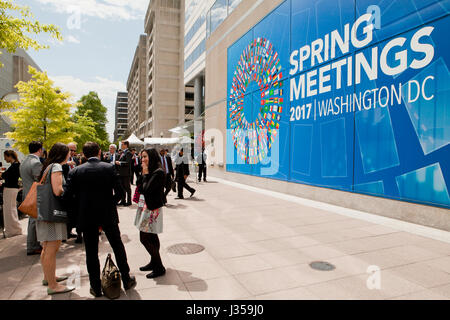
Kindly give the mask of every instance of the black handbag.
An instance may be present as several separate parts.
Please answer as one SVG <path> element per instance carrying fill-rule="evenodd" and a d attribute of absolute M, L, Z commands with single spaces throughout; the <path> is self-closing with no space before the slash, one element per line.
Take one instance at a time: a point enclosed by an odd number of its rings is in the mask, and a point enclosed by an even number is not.
<path fill-rule="evenodd" d="M 101 284 L 103 293 L 107 298 L 112 299 L 116 299 L 120 297 L 121 285 L 121 278 L 120 273 L 118 269 L 111 258 L 111 254 L 108 254 L 102 273 Z"/>
<path fill-rule="evenodd" d="M 68 215 L 66 207 L 61 197 L 58 197 L 54 195 L 51 183 L 51 176 L 53 168 L 53 163 L 42 185 L 37 185 L 37 220 L 42 221 L 56 223 L 67 223 L 68 219 Z"/>

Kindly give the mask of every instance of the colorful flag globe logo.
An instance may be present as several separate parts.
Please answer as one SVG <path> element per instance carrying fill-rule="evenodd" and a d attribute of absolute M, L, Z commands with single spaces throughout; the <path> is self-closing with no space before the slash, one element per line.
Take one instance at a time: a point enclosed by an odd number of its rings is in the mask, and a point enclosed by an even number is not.
<path fill-rule="evenodd" d="M 256 38 L 243 51 L 235 69 L 229 95 L 229 117 L 231 133 L 234 145 L 240 158 L 248 164 L 257 164 L 267 157 L 273 143 L 279 131 L 283 108 L 283 84 L 280 60 L 276 51 L 270 41 L 264 38 Z M 257 83 L 261 99 L 259 112 L 254 122 L 249 122 L 244 112 L 244 97 L 248 87 L 253 82 Z"/>

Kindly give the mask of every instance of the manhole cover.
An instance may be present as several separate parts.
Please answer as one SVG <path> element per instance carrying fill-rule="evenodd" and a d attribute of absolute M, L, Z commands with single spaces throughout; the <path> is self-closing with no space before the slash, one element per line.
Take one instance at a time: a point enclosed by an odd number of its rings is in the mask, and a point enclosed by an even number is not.
<path fill-rule="evenodd" d="M 335 266 L 327 262 L 321 261 L 317 261 L 310 263 L 310 267 L 316 270 L 325 271 L 330 271 L 335 269 Z"/>
<path fill-rule="evenodd" d="M 198 244 L 190 243 L 179 243 L 181 244 L 176 244 L 171 246 L 167 249 L 169 253 L 181 255 L 186 255 L 198 253 L 206 249 L 202 246 Z"/>

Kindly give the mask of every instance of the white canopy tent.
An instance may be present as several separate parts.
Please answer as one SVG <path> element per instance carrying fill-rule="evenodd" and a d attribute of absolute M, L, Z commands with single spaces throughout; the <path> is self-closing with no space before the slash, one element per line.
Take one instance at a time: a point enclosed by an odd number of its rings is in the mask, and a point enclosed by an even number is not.
<path fill-rule="evenodd" d="M 133 134 L 131 134 L 129 138 L 126 140 L 124 141 L 128 141 L 130 145 L 138 145 L 143 146 L 144 144 L 144 142 L 142 141 Z"/>
<path fill-rule="evenodd" d="M 193 141 L 190 137 L 182 136 L 184 137 L 166 138 L 145 138 L 144 140 L 144 144 L 147 145 L 166 145 L 185 144 L 189 144 L 193 143 Z"/>

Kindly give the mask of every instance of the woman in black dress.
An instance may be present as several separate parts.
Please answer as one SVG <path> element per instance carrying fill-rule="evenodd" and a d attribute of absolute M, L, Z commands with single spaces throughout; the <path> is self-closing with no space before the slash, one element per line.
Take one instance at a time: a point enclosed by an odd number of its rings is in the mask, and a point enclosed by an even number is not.
<path fill-rule="evenodd" d="M 6 237 L 13 237 L 18 235 L 22 235 L 22 229 L 19 221 L 17 209 L 17 197 L 19 190 L 19 186 L 18 182 L 20 175 L 20 162 L 18 161 L 18 157 L 15 151 L 11 150 L 5 150 L 4 155 L 5 161 L 12 165 L 2 174 L 0 173 L 1 178 L 5 181 L 3 185 L 3 203 L 4 205 L 3 210 L 5 230 Z"/>
<path fill-rule="evenodd" d="M 136 227 L 140 230 L 140 240 L 150 255 L 152 260 L 146 265 L 140 268 L 141 271 L 154 271 L 146 276 L 148 278 L 155 278 L 164 275 L 166 271 L 163 265 L 160 254 L 160 244 L 158 234 L 162 233 L 164 189 L 165 173 L 162 167 L 160 157 L 156 149 L 151 149 L 142 151 L 142 174 L 137 181 L 137 186 L 141 195 L 140 196 L 139 206 L 135 222 Z"/>

